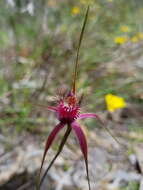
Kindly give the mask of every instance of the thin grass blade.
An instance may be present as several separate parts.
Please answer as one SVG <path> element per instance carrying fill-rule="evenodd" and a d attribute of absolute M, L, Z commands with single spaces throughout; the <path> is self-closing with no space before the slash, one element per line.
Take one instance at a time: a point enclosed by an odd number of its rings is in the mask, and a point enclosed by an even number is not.
<path fill-rule="evenodd" d="M 76 58 L 75 63 L 75 68 L 73 76 L 73 80 L 72 89 L 73 94 L 75 94 L 76 89 L 76 85 L 77 71 L 78 67 L 79 53 L 80 48 L 83 37 L 83 36 L 85 29 L 85 28 L 87 21 L 89 11 L 89 7 L 88 5 L 84 20 L 82 28 L 80 35 L 79 41 L 78 45 Z"/>

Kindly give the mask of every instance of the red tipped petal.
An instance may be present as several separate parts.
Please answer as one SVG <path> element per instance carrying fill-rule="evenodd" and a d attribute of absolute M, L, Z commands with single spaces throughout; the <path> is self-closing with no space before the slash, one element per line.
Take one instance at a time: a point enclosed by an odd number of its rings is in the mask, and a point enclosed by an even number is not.
<path fill-rule="evenodd" d="M 60 123 L 57 125 L 56 126 L 52 131 L 49 136 L 46 142 L 45 148 L 43 156 L 41 165 L 40 169 L 39 176 L 40 177 L 41 172 L 44 162 L 46 154 L 48 150 L 52 144 L 57 134 L 64 126 L 64 124 Z"/>
<path fill-rule="evenodd" d="M 79 119 L 93 118 L 97 118 L 98 116 L 96 114 L 92 113 L 82 113 L 84 114 L 80 114 L 78 118 Z"/>
<path fill-rule="evenodd" d="M 41 108 L 48 109 L 50 111 L 56 112 L 57 110 L 57 108 L 53 106 L 46 106 L 37 104 L 33 104 L 36 106 L 43 107 Z"/>
<path fill-rule="evenodd" d="M 90 182 L 88 168 L 88 161 L 87 148 L 87 144 L 85 136 L 82 130 L 79 125 L 75 122 L 71 124 L 71 126 L 75 133 L 79 142 L 81 150 L 84 156 L 85 162 L 86 167 L 87 177 L 88 182 L 89 190 L 91 190 L 90 186 Z"/>
<path fill-rule="evenodd" d="M 94 113 L 82 113 L 84 114 L 79 114 L 79 115 L 77 119 L 81 119 L 94 118 L 98 119 L 98 122 L 99 120 L 101 124 L 105 124 L 104 123 L 98 115 Z"/>
<path fill-rule="evenodd" d="M 115 141 L 120 145 L 122 144 L 114 137 L 114 136 L 110 130 L 111 129 L 108 129 L 105 125 L 105 124 L 102 120 L 97 114 L 91 113 L 82 113 L 84 114 L 79 114 L 78 118 L 76 119 L 83 119 L 90 118 L 94 118 L 98 119 L 98 122 L 99 120 L 102 125 L 100 126 L 105 129 L 112 137 L 112 139 L 113 137 Z"/>
<path fill-rule="evenodd" d="M 47 106 L 49 107 L 44 107 L 46 108 L 50 111 L 56 112 L 57 110 L 57 108 L 52 106 Z"/>

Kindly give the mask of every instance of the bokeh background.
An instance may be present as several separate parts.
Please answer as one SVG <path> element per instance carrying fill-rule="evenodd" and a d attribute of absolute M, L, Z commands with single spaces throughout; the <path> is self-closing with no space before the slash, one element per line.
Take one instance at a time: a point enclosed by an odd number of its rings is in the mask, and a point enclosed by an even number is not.
<path fill-rule="evenodd" d="M 111 130 L 114 137 L 121 142 L 120 146 L 101 126 L 99 122 L 91 119 L 81 122 L 83 128 L 88 140 L 89 150 L 89 163 L 92 186 L 92 189 L 104 190 L 108 189 L 125 190 L 141 190 L 142 181 L 141 178 L 142 173 L 143 137 L 143 118 L 143 18 L 143 0 L 80 0 L 78 1 L 70 0 L 1 0 L 0 2 L 0 186 L 0 190 L 25 189 L 34 189 L 34 182 L 41 160 L 45 142 L 48 135 L 51 130 L 57 122 L 53 114 L 49 113 L 46 109 L 36 105 L 54 105 L 60 87 L 70 89 L 72 80 L 75 58 L 79 37 L 87 6 L 90 5 L 90 10 L 87 24 L 80 52 L 77 84 L 79 97 L 83 92 L 84 96 L 82 104 L 82 111 L 95 112 L 103 119 L 107 127 Z M 77 147 L 76 139 L 71 135 L 63 152 L 51 170 L 42 188 L 47 189 L 59 190 L 74 189 L 74 190 L 87 189 L 87 183 L 83 159 L 79 149 Z M 58 148 L 59 140 L 63 137 L 61 133 L 49 153 L 45 166 L 46 167 Z"/>

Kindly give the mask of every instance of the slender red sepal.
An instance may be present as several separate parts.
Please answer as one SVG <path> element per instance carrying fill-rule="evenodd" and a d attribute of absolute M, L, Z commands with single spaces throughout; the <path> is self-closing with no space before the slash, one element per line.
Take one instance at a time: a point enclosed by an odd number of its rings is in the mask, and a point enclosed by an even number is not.
<path fill-rule="evenodd" d="M 56 159 L 58 157 L 62 150 L 67 140 L 68 136 L 69 136 L 71 131 L 71 127 L 69 126 L 68 126 L 64 136 L 61 142 L 58 150 L 56 155 L 54 157 L 50 163 L 43 176 L 41 179 L 40 183 L 38 185 L 38 190 L 39 190 L 48 172 L 52 166 Z"/>
<path fill-rule="evenodd" d="M 85 136 L 82 130 L 79 125 L 75 122 L 71 124 L 71 126 L 75 133 L 79 142 L 81 150 L 83 154 L 85 162 L 86 168 L 87 178 L 88 182 L 89 190 L 91 190 L 90 183 L 89 175 L 88 166 L 88 161 L 87 148 L 87 144 Z"/>
<path fill-rule="evenodd" d="M 47 153 L 47 152 L 52 144 L 57 134 L 64 126 L 64 124 L 60 123 L 57 125 L 56 126 L 52 131 L 49 136 L 46 142 L 45 148 L 43 156 L 41 165 L 39 173 L 39 180 L 40 178 L 40 177 L 42 169 L 44 163 L 45 157 Z"/>

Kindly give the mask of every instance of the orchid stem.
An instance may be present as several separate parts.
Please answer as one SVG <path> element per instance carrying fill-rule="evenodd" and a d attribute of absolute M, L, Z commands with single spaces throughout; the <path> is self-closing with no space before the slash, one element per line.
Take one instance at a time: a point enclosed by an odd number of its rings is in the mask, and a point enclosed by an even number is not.
<path fill-rule="evenodd" d="M 62 140 L 57 153 L 49 165 L 44 174 L 38 186 L 38 190 L 39 190 L 48 172 L 55 161 L 57 157 L 58 157 L 62 150 L 64 146 L 69 135 L 71 131 L 71 127 L 69 125 Z"/>
<path fill-rule="evenodd" d="M 89 190 L 91 190 L 90 182 L 89 173 L 88 164 L 88 160 L 85 160 L 86 170 L 87 174 L 87 178 Z"/>

